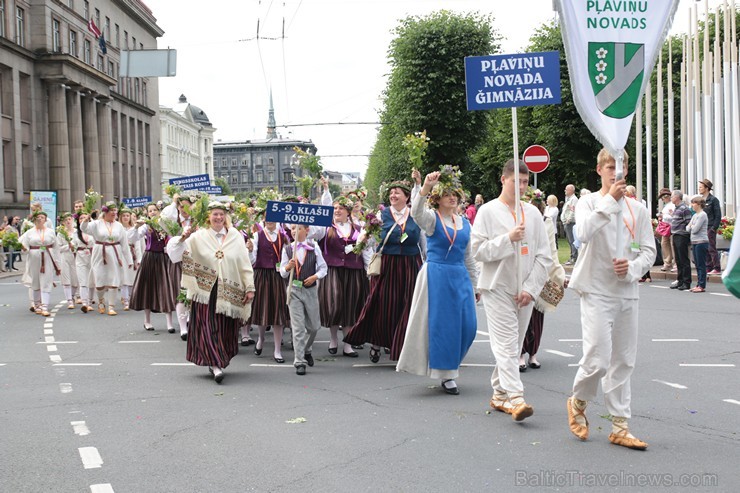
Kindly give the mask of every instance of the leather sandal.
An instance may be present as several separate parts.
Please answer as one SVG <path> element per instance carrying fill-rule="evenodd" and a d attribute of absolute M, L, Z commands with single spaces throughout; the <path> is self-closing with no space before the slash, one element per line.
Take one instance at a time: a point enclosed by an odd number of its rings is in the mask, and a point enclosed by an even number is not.
<path fill-rule="evenodd" d="M 583 441 L 587 440 L 589 435 L 588 421 L 583 410 L 579 410 L 572 404 L 572 397 L 567 399 L 568 424 L 569 422 L 570 431 L 578 438 Z M 585 426 L 578 423 L 575 418 L 582 415 L 586 423 Z"/>
<path fill-rule="evenodd" d="M 378 363 L 380 359 L 380 350 L 375 348 L 371 348 L 369 352 L 370 359 L 372 363 Z"/>
<path fill-rule="evenodd" d="M 508 399 L 500 399 L 494 394 L 490 401 L 490 407 L 493 409 L 506 414 L 511 414 L 512 407 Z"/>
<path fill-rule="evenodd" d="M 637 438 L 633 437 L 628 437 L 629 432 L 625 428 L 617 433 L 611 433 L 608 438 L 611 443 L 617 445 L 636 450 L 645 450 L 648 448 L 648 444 Z"/>
<path fill-rule="evenodd" d="M 522 421 L 527 418 L 533 416 L 534 412 L 533 408 L 525 402 L 523 402 L 518 405 L 511 405 L 513 406 L 510 413 L 513 420 L 518 422 Z"/>

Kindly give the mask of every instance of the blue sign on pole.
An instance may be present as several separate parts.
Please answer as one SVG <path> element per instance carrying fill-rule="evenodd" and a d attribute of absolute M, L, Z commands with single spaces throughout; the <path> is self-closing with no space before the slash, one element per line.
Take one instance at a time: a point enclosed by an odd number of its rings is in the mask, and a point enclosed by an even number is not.
<path fill-rule="evenodd" d="M 203 187 L 210 187 L 210 179 L 208 174 L 203 174 L 201 175 L 194 175 L 185 177 L 177 178 L 173 178 L 168 181 L 172 185 L 180 186 L 184 190 L 188 190 L 203 189 Z"/>
<path fill-rule="evenodd" d="M 559 104 L 561 100 L 560 69 L 560 59 L 558 51 L 470 57 L 465 58 L 467 110 L 480 110 L 554 104 Z"/>
<path fill-rule="evenodd" d="M 311 226 L 331 226 L 333 221 L 334 209 L 332 206 L 328 206 L 287 202 L 267 201 L 266 221 L 293 224 L 303 224 Z"/>
<path fill-rule="evenodd" d="M 124 198 L 122 199 L 123 203 L 129 208 L 142 207 L 152 202 L 152 196 L 142 196 L 144 197 Z"/>

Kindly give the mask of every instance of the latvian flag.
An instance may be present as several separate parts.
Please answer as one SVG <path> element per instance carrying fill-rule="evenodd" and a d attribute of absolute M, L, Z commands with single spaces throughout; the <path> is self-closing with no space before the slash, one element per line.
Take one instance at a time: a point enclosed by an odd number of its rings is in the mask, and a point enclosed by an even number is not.
<path fill-rule="evenodd" d="M 99 28 L 97 27 L 92 18 L 90 18 L 88 24 L 88 30 L 94 35 L 96 39 L 100 37 L 102 33 L 101 32 Z"/>
<path fill-rule="evenodd" d="M 722 278 L 725 287 L 736 297 L 740 298 L 740 242 L 739 235 L 734 235 L 731 243 L 727 265 L 723 273 Z M 737 213 L 740 214 L 740 208 Z"/>

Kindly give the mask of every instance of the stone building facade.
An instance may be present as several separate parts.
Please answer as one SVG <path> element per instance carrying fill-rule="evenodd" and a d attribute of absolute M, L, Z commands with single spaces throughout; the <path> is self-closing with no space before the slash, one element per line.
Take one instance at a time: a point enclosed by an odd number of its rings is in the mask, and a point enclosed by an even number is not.
<path fill-rule="evenodd" d="M 213 179 L 214 175 L 213 158 L 213 136 L 215 129 L 202 109 L 189 103 L 184 95 L 181 95 L 177 104 L 171 107 L 159 106 L 159 112 L 161 135 L 160 144 L 161 180 L 164 185 L 169 179 L 200 174 L 207 174 Z"/>
<path fill-rule="evenodd" d="M 0 0 L 0 104 L 2 148 L 0 162 L 3 172 L 0 178 L 0 210 L 6 213 L 27 211 L 30 190 L 57 190 L 59 210 L 69 210 L 74 200 L 83 198 L 86 188 L 93 187 L 108 199 L 161 194 L 159 153 L 158 86 L 156 78 L 119 78 L 121 50 L 157 49 L 157 38 L 164 35 L 150 9 L 139 0 Z M 105 45 L 91 32 L 93 22 L 105 39 Z"/>

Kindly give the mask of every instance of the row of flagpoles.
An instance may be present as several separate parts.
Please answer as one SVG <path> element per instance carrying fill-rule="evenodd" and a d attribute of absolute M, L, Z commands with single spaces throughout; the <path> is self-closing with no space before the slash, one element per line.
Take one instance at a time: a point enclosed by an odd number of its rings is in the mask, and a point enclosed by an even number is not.
<path fill-rule="evenodd" d="M 654 101 L 650 84 L 646 89 L 644 99 L 636 111 L 636 134 L 635 178 L 638 192 L 643 189 L 643 166 L 645 170 L 646 201 L 652 216 L 653 199 L 660 188 L 680 189 L 691 196 L 698 193 L 698 181 L 707 178 L 714 184 L 713 194 L 719 199 L 724 214 L 734 216 L 740 202 L 740 105 L 737 32 L 736 27 L 736 7 L 725 0 L 718 5 L 714 13 L 710 13 L 708 0 L 704 0 L 704 30 L 699 32 L 699 10 L 696 3 L 691 8 L 688 34 L 684 35 L 680 73 L 680 146 L 676 148 L 675 129 L 675 101 L 672 54 L 669 40 L 669 57 L 665 66 L 661 53 L 657 67 L 657 84 Z M 656 132 L 657 183 L 653 184 L 653 128 Z M 710 45 L 709 21 L 714 20 L 715 30 L 714 43 Z M 652 125 L 652 104 L 657 105 L 657 121 Z M 643 146 L 642 129 L 646 133 Z M 678 161 L 674 149 L 679 151 Z M 700 52 L 700 37 L 703 42 Z"/>

